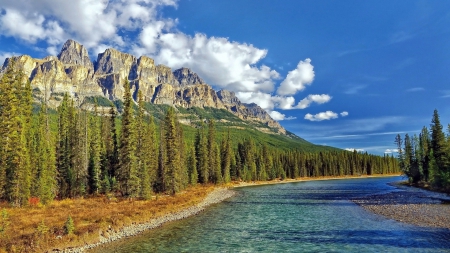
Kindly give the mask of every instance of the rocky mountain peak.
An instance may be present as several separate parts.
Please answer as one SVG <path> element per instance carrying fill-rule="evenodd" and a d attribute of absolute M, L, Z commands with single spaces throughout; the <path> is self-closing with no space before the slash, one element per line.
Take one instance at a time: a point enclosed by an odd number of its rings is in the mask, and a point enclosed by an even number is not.
<path fill-rule="evenodd" d="M 171 68 L 167 66 L 161 64 L 157 66 L 156 65 L 157 79 L 158 83 L 165 84 L 169 84 L 173 85 L 178 86 L 180 85 L 178 81 L 175 77 L 173 73 Z"/>
<path fill-rule="evenodd" d="M 175 70 L 173 73 L 175 77 L 180 84 L 182 86 L 200 84 L 205 84 L 205 82 L 194 72 L 188 68 L 182 68 Z"/>
<path fill-rule="evenodd" d="M 90 70 L 93 70 L 93 64 L 90 59 L 87 51 L 85 47 L 77 42 L 73 40 L 69 39 L 64 44 L 60 52 L 57 57 L 63 64 L 68 65 L 80 65 L 84 66 Z"/>
<path fill-rule="evenodd" d="M 226 90 L 221 90 L 217 92 L 218 97 L 225 103 L 228 104 L 239 104 L 241 103 L 239 99 L 236 96 L 234 92 Z"/>

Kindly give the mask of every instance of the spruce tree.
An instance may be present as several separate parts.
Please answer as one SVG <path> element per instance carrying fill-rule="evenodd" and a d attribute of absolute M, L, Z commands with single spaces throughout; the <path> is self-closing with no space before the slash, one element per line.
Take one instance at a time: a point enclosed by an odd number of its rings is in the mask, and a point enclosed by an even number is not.
<path fill-rule="evenodd" d="M 170 194 L 174 194 L 180 191 L 182 186 L 181 184 L 180 167 L 181 163 L 180 158 L 178 140 L 177 136 L 176 119 L 174 107 L 170 107 L 167 112 L 165 118 L 164 122 L 165 134 L 165 139 L 166 163 L 165 165 L 166 169 L 165 184 L 165 188 Z"/>
<path fill-rule="evenodd" d="M 153 140 L 149 138 L 147 131 L 148 130 L 145 124 L 145 112 L 143 96 L 142 92 L 139 89 L 138 96 L 138 113 L 136 122 L 137 122 L 136 128 L 137 132 L 137 137 L 136 141 L 137 147 L 136 154 L 137 152 L 137 159 L 138 173 L 140 180 L 140 191 L 139 196 L 144 199 L 150 199 L 151 195 L 151 182 L 149 170 L 150 163 L 149 160 L 153 152 L 152 147 Z"/>
<path fill-rule="evenodd" d="M 89 165 L 88 169 L 89 185 L 89 191 L 91 194 L 95 193 L 99 193 L 101 186 L 101 135 L 100 137 L 101 132 L 99 119 L 97 115 L 98 111 L 97 105 L 95 100 L 94 115 L 90 116 L 89 123 L 91 132 L 90 136 L 89 155 Z"/>
<path fill-rule="evenodd" d="M 56 197 L 57 189 L 57 182 L 56 178 L 57 174 L 56 161 L 53 138 L 47 123 L 48 121 L 48 116 L 46 112 L 46 104 L 42 103 L 40 111 L 38 115 L 37 130 L 35 134 L 36 148 L 37 158 L 34 164 L 36 173 L 36 182 L 35 193 L 43 204 L 46 204 L 50 202 Z"/>
<path fill-rule="evenodd" d="M 443 131 L 443 127 L 440 122 L 438 111 L 434 110 L 431 127 L 431 148 L 433 151 L 434 161 L 436 165 L 433 172 L 434 178 L 434 182 L 437 186 L 441 187 L 446 185 L 450 179 L 449 176 L 450 169 L 449 168 L 449 156 L 447 144 L 445 136 Z"/>
<path fill-rule="evenodd" d="M 195 186 L 198 182 L 198 177 L 197 164 L 195 152 L 195 147 L 193 146 L 190 147 L 192 148 L 189 148 L 187 165 L 189 178 L 189 184 L 193 186 Z"/>
<path fill-rule="evenodd" d="M 220 150 L 221 158 L 221 167 L 223 178 L 223 182 L 228 184 L 231 180 L 230 173 L 231 161 L 232 153 L 231 144 L 231 140 L 229 131 L 228 129 L 228 134 L 226 138 L 225 137 L 222 139 L 221 146 L 221 152 Z"/>
<path fill-rule="evenodd" d="M 216 163 L 215 144 L 215 123 L 213 119 L 208 120 L 208 127 L 207 148 L 208 156 L 207 165 L 209 178 L 208 179 L 209 182 L 215 182 L 218 180 L 217 176 L 218 176 L 215 172 L 217 168 L 215 167 L 218 166 L 214 163 Z"/>
<path fill-rule="evenodd" d="M 133 109 L 133 100 L 131 95 L 130 84 L 126 79 L 123 86 L 124 88 L 124 105 L 122 117 L 122 132 L 120 138 L 119 166 L 116 172 L 116 176 L 119 185 L 119 189 L 123 195 L 130 197 L 137 197 L 139 193 L 139 188 L 140 182 L 139 182 L 136 153 L 136 138 L 135 123 Z"/>

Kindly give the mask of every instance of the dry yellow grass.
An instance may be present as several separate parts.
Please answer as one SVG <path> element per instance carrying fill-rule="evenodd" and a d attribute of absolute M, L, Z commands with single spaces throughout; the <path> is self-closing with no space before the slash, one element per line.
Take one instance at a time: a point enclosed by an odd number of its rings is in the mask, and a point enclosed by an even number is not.
<path fill-rule="evenodd" d="M 155 196 L 150 200 L 136 200 L 109 198 L 105 196 L 101 196 L 88 198 L 68 199 L 53 202 L 47 206 L 36 207 L 14 208 L 10 207 L 5 203 L 0 204 L 1 209 L 5 208 L 9 215 L 10 224 L 5 232 L 0 235 L 0 252 L 41 252 L 56 248 L 63 248 L 77 246 L 97 241 L 99 237 L 99 231 L 104 230 L 110 226 L 116 229 L 135 223 L 143 223 L 166 214 L 175 212 L 201 202 L 214 188 L 213 186 L 196 186 L 174 196 Z M 75 224 L 75 233 L 71 235 L 64 235 L 64 224 L 70 214 Z"/>

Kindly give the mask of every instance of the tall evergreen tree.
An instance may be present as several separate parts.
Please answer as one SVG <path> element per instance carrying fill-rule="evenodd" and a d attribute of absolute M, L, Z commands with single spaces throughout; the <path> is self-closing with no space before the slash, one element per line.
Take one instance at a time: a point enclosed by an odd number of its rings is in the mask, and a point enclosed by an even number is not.
<path fill-rule="evenodd" d="M 436 166 L 433 168 L 433 172 L 434 182 L 437 186 L 443 186 L 449 183 L 450 179 L 450 173 L 449 175 L 450 170 L 449 165 L 449 154 L 446 139 L 443 130 L 443 126 L 441 125 L 439 115 L 437 110 L 434 110 L 431 127 L 431 147 L 433 151 L 434 161 Z"/>
<path fill-rule="evenodd" d="M 197 164 L 197 170 L 199 174 L 198 178 L 200 183 L 207 183 L 209 178 L 208 160 L 208 156 L 207 143 L 204 130 L 204 126 L 203 121 L 200 127 L 197 131 L 195 138 L 195 148 Z"/>
<path fill-rule="evenodd" d="M 228 129 L 228 132 L 227 137 L 223 137 L 221 144 L 221 152 L 220 150 L 221 158 L 221 167 L 223 178 L 223 182 L 228 184 L 231 180 L 230 172 L 231 166 L 231 161 L 232 153 L 231 142 L 230 133 Z"/>
<path fill-rule="evenodd" d="M 124 105 L 122 117 L 122 132 L 120 138 L 119 166 L 116 172 L 116 176 L 119 185 L 119 189 L 123 195 L 131 197 L 137 197 L 139 193 L 140 182 L 139 182 L 136 153 L 136 137 L 135 122 L 133 110 L 133 100 L 131 95 L 130 84 L 126 79 L 123 86 L 124 88 Z"/>
<path fill-rule="evenodd" d="M 35 149 L 37 154 L 37 158 L 34 163 L 36 174 L 35 173 L 36 182 L 35 193 L 40 199 L 43 204 L 47 204 L 55 198 L 57 193 L 57 182 L 56 178 L 57 174 L 56 161 L 53 138 L 52 137 L 47 123 L 48 121 L 48 117 L 46 108 L 46 104 L 42 103 L 38 117 L 37 130 L 35 133 Z"/>
<path fill-rule="evenodd" d="M 97 101 L 95 99 L 94 115 L 91 115 L 89 122 L 91 132 L 90 136 L 89 155 L 89 165 L 88 169 L 89 185 L 89 191 L 92 195 L 92 193 L 99 193 L 101 186 L 101 138 L 100 134 L 101 134 L 100 124 L 99 120 L 98 115 Z"/>
<path fill-rule="evenodd" d="M 136 122 L 137 122 L 136 128 L 137 132 L 137 137 L 136 141 L 137 147 L 137 161 L 138 173 L 140 180 L 140 197 L 148 200 L 151 196 L 151 180 L 149 170 L 150 163 L 149 160 L 151 157 L 153 150 L 151 149 L 152 141 L 147 134 L 148 130 L 145 123 L 145 114 L 144 101 L 142 91 L 139 90 L 138 95 L 138 113 Z"/>
<path fill-rule="evenodd" d="M 187 165 L 189 178 L 189 184 L 195 186 L 198 182 L 198 177 L 197 164 L 195 152 L 195 147 L 193 146 L 190 148 L 189 148 Z"/>
<path fill-rule="evenodd" d="M 182 187 L 180 168 L 181 163 L 180 158 L 178 141 L 177 134 L 176 119 L 174 107 L 170 107 L 167 112 L 165 118 L 164 124 L 165 132 L 166 165 L 165 163 L 166 170 L 165 183 L 165 188 L 169 193 L 174 194 L 180 191 Z"/>

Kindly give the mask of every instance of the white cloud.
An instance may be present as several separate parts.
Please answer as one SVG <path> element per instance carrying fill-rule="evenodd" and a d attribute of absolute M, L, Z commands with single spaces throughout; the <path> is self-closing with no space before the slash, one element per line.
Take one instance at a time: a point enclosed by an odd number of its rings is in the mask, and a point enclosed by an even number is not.
<path fill-rule="evenodd" d="M 352 152 L 356 151 L 357 152 L 364 152 L 365 150 L 364 149 L 350 148 L 346 148 L 343 150 L 351 151 Z"/>
<path fill-rule="evenodd" d="M 398 153 L 398 149 L 386 149 L 384 153 L 387 154 Z"/>
<path fill-rule="evenodd" d="M 107 43 L 111 46 L 124 46 L 127 39 L 126 35 L 119 35 L 121 31 L 133 31 L 140 30 L 144 25 L 152 23 L 158 19 L 157 10 L 160 6 L 176 6 L 178 0 L 145 0 L 113 1 L 105 0 L 101 1 L 91 0 L 68 1 L 52 0 L 38 0 L 34 1 L 20 0 L 11 1 L 5 0 L 0 0 L 0 30 L 3 35 L 14 37 L 26 41 L 30 43 L 34 43 L 39 40 L 45 41 L 50 46 L 60 46 L 67 39 L 72 38 L 80 42 L 89 48 L 94 48 L 100 44 Z"/>
<path fill-rule="evenodd" d="M 326 94 L 322 94 L 320 95 L 316 94 L 312 94 L 307 97 L 301 100 L 295 108 L 302 109 L 304 109 L 310 106 L 310 104 L 314 102 L 320 104 L 326 103 L 330 101 L 332 97 Z"/>
<path fill-rule="evenodd" d="M 289 72 L 286 78 L 280 85 L 277 91 L 277 94 L 282 95 L 293 95 L 300 91 L 304 90 L 307 85 L 311 84 L 314 79 L 315 74 L 313 69 L 315 68 L 311 64 L 311 59 L 308 58 L 298 63 L 297 68 Z"/>
<path fill-rule="evenodd" d="M 256 64 L 267 55 L 267 50 L 257 48 L 250 44 L 241 43 L 230 41 L 226 38 L 208 37 L 203 34 L 197 34 L 193 37 L 180 33 L 164 33 L 153 39 L 153 44 L 151 43 L 152 39 L 148 39 L 148 44 L 142 44 L 143 48 L 138 49 L 148 53 L 154 52 L 150 55 L 155 58 L 155 61 L 169 66 L 173 68 L 187 67 L 193 69 L 209 83 L 218 88 L 222 88 L 238 92 L 272 92 L 274 89 L 275 81 L 280 77 L 278 72 L 264 65 L 258 67 Z M 155 52 L 155 48 L 159 48 L 159 51 Z"/>
<path fill-rule="evenodd" d="M 343 117 L 349 116 L 348 115 L 350 114 L 346 111 L 344 111 L 339 114 Z"/>
<path fill-rule="evenodd" d="M 327 111 L 325 112 L 321 112 L 317 114 L 314 115 L 307 113 L 304 118 L 305 119 L 312 121 L 320 121 L 334 119 L 338 118 L 338 114 L 331 111 Z"/>
<path fill-rule="evenodd" d="M 287 120 L 293 120 L 297 118 L 295 117 L 291 117 L 293 116 L 287 117 L 285 116 L 287 115 L 278 112 L 276 111 L 270 111 L 269 114 L 273 119 L 278 121 Z"/>

